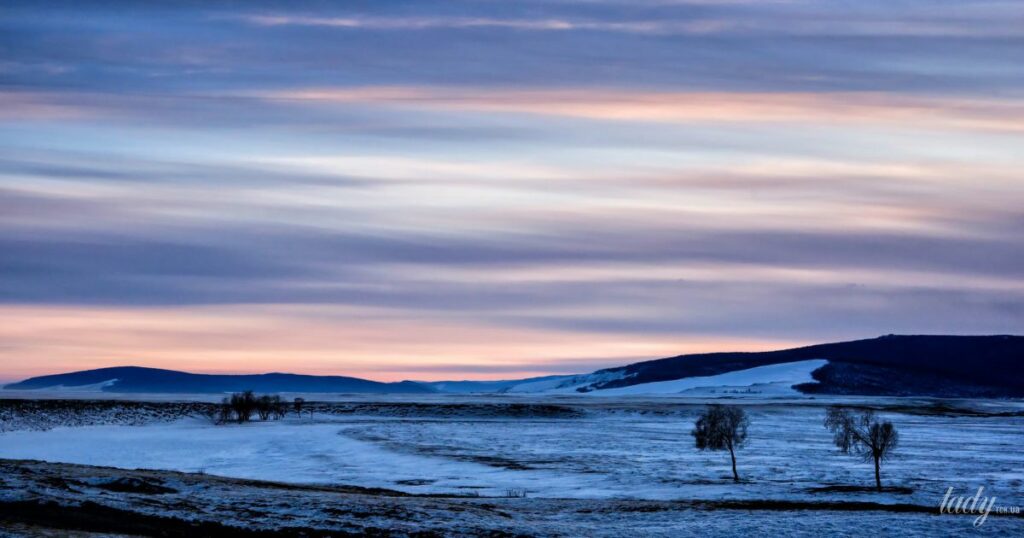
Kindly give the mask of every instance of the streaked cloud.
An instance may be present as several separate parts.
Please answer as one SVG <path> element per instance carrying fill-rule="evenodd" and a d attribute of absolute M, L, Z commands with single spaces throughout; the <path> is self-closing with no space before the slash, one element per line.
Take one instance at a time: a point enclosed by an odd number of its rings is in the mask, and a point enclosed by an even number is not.
<path fill-rule="evenodd" d="M 711 19 L 673 22 L 651 21 L 609 22 L 555 19 L 502 19 L 482 17 L 451 17 L 445 18 L 431 17 L 403 18 L 327 17 L 274 15 L 252 15 L 242 18 L 247 22 L 262 26 L 313 26 L 337 28 L 392 30 L 498 28 L 504 29 L 538 31 L 571 31 L 575 30 L 635 33 L 680 33 L 703 34 L 727 29 L 732 25 L 727 21 Z"/>
<path fill-rule="evenodd" d="M 161 7 L 112 3 L 47 6 L 18 1 L 5 6 L 0 36 L 0 378 L 115 364 L 137 364 L 208 371 L 289 370 L 382 378 L 508 377 L 571 372 L 692 351 L 761 349 L 895 332 L 1016 333 L 1024 322 L 1024 211 L 1024 65 L 1020 61 L 1020 2 L 833 2 L 665 1 L 455 2 L 444 3 L 280 4 Z"/>
<path fill-rule="evenodd" d="M 310 89 L 271 92 L 262 96 L 267 99 L 316 103 L 376 103 L 402 106 L 504 113 L 526 113 L 598 120 L 685 123 L 712 122 L 828 124 L 834 122 L 895 125 L 911 129 L 941 128 L 995 130 L 1021 133 L 1024 129 L 1024 105 L 1013 99 L 985 99 L 919 98 L 871 93 L 794 94 L 790 93 L 684 93 L 617 91 L 593 91 L 579 88 L 554 91 L 514 91 L 401 87 Z"/>
<path fill-rule="evenodd" d="M 605 32 L 635 34 L 674 35 L 750 34 L 759 35 L 899 36 L 1014 37 L 1018 35 L 1014 17 L 1020 17 L 1024 11 L 1010 3 L 993 3 L 986 6 L 949 6 L 946 12 L 938 12 L 925 3 L 906 3 L 899 5 L 865 2 L 858 6 L 808 2 L 765 3 L 760 6 L 747 2 L 721 2 L 717 3 L 688 3 L 633 6 L 659 9 L 660 18 L 638 18 L 636 14 L 624 11 L 621 18 L 540 17 L 444 16 L 365 16 L 361 15 L 327 16 L 313 14 L 259 13 L 243 15 L 237 18 L 247 23 L 265 27 L 289 26 L 388 31 L 491 29 L 540 32 Z M 666 12 L 669 7 L 686 7 L 685 11 Z M 1010 20 L 993 15 L 998 14 L 1009 16 Z"/>

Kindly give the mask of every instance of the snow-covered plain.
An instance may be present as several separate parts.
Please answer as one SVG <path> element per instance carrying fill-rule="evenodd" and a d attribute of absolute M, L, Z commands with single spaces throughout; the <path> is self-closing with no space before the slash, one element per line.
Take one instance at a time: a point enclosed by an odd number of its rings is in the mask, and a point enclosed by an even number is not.
<path fill-rule="evenodd" d="M 690 433 L 696 415 L 710 399 L 659 396 L 649 397 L 595 398 L 584 396 L 431 397 L 424 400 L 361 398 L 345 404 L 320 404 L 313 417 L 216 426 L 198 417 L 136 425 L 100 425 L 0 432 L 0 458 L 40 460 L 135 469 L 167 469 L 230 477 L 310 484 L 340 484 L 394 489 L 410 493 L 503 496 L 518 490 L 535 499 L 626 500 L 667 501 L 717 500 L 858 501 L 937 506 L 949 486 L 959 494 L 973 494 L 980 485 L 1007 506 L 1024 506 L 1024 405 L 1020 402 L 860 398 L 843 402 L 876 407 L 900 429 L 900 445 L 893 459 L 882 466 L 885 485 L 908 488 L 909 492 L 842 491 L 835 486 L 870 486 L 873 482 L 871 465 L 837 452 L 821 422 L 829 399 L 765 397 L 721 398 L 712 401 L 744 405 L 751 417 L 749 444 L 737 453 L 742 483 L 732 484 L 727 453 L 695 451 Z M 1024 519 L 1002 519 L 999 525 L 1024 530 Z"/>
<path fill-rule="evenodd" d="M 48 431 L 12 431 L 0 434 L 0 457 L 123 467 L 198 471 L 234 477 L 310 483 L 338 483 L 391 488 L 412 492 L 500 494 L 508 489 L 527 489 L 532 496 L 642 498 L 648 499 L 798 496 L 819 498 L 824 494 L 807 492 L 811 487 L 871 484 L 871 466 L 836 452 L 822 423 L 824 404 L 818 400 L 742 400 L 752 418 L 749 444 L 737 454 L 744 484 L 729 484 L 727 454 L 696 452 L 689 432 L 703 402 L 683 399 L 596 399 L 577 397 L 535 400 L 565 411 L 546 416 L 536 413 L 504 414 L 520 402 L 518 398 L 480 400 L 463 398 L 460 405 L 363 403 L 338 414 L 321 412 L 311 418 L 216 426 L 199 417 L 141 426 L 110 425 L 54 428 Z M 894 459 L 882 468 L 885 483 L 913 488 L 912 499 L 931 503 L 949 486 L 983 485 L 1020 497 L 1024 483 L 1024 417 L 985 417 L 935 414 L 916 403 L 891 398 L 874 402 L 892 410 L 882 412 L 901 430 L 901 445 Z"/>

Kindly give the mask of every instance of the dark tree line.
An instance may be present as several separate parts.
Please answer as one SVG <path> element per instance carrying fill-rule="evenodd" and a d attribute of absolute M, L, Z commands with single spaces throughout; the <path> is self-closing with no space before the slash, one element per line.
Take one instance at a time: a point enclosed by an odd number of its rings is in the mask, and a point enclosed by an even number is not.
<path fill-rule="evenodd" d="M 244 391 L 224 398 L 209 415 L 214 424 L 241 423 L 251 422 L 254 415 L 263 421 L 272 419 L 277 420 L 286 417 L 290 405 L 296 411 L 297 415 L 301 417 L 304 402 L 303 398 L 297 398 L 290 404 L 286 402 L 278 395 L 257 395 L 250 391 Z"/>
<path fill-rule="evenodd" d="M 882 491 L 880 473 L 881 463 L 890 457 L 897 446 L 899 437 L 895 427 L 890 421 L 880 421 L 872 410 L 856 410 L 839 406 L 830 406 L 826 411 L 824 425 L 833 435 L 833 441 L 842 453 L 855 455 L 874 463 L 876 489 Z M 733 479 L 736 483 L 740 481 L 736 463 L 736 450 L 744 446 L 747 440 L 750 421 L 745 411 L 740 406 L 713 404 L 707 407 L 698 417 L 691 433 L 695 440 L 696 448 L 700 450 L 723 451 L 728 450 L 731 458 Z"/>

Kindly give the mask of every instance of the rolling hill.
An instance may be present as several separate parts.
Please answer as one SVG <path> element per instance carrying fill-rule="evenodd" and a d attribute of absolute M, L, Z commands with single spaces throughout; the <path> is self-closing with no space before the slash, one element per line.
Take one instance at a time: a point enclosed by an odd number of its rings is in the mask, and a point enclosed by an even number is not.
<path fill-rule="evenodd" d="M 588 374 L 547 376 L 519 380 L 412 382 L 385 383 L 350 377 L 273 373 L 254 375 L 209 375 L 140 367 L 117 367 L 37 377 L 7 385 L 6 389 L 88 390 L 119 393 L 218 393 L 251 390 L 262 392 L 353 393 L 473 393 L 622 395 L 663 394 L 705 395 L 712 394 L 758 394 L 762 395 L 807 394 L 1015 398 L 1024 396 L 1024 336 L 1005 336 L 890 335 L 877 338 L 824 344 L 766 352 L 730 352 L 682 355 L 599 370 Z"/>
<path fill-rule="evenodd" d="M 708 376 L 773 364 L 820 359 L 826 359 L 829 363 L 812 373 L 814 381 L 795 387 L 802 392 L 824 394 L 969 396 L 1024 396 L 1024 337 L 1003 335 L 993 336 L 889 335 L 878 338 L 816 345 L 777 351 L 754 353 L 717 353 L 680 356 L 638 363 L 600 371 L 606 375 L 618 374 L 615 379 L 584 386 L 582 391 L 599 390 L 697 376 Z"/>
<path fill-rule="evenodd" d="M 696 389 L 720 386 L 734 392 L 746 389 L 774 394 L 780 386 L 807 394 L 965 397 L 1024 397 L 1024 336 L 887 335 L 877 338 L 824 344 L 767 352 L 730 352 L 684 355 L 636 363 L 586 374 L 554 377 L 541 380 L 523 380 L 518 383 L 504 382 L 499 392 L 608 395 L 672 393 L 670 387 L 679 388 L 673 393 L 697 394 Z M 816 366 L 802 380 L 792 373 L 803 368 L 769 369 L 764 367 L 786 363 Z M 462 392 L 472 391 L 469 381 L 460 386 Z M 491 387 L 479 386 L 478 392 L 493 392 Z M 686 383 L 665 384 L 676 380 L 692 380 Z"/>
<path fill-rule="evenodd" d="M 412 382 L 385 383 L 350 377 L 334 376 L 319 376 L 276 373 L 249 375 L 223 375 L 197 374 L 170 370 L 128 366 L 107 368 L 36 377 L 4 386 L 9 390 L 60 389 L 70 390 L 81 389 L 121 393 L 217 393 L 250 390 L 261 392 L 353 393 L 430 393 L 435 391 L 427 386 Z"/>

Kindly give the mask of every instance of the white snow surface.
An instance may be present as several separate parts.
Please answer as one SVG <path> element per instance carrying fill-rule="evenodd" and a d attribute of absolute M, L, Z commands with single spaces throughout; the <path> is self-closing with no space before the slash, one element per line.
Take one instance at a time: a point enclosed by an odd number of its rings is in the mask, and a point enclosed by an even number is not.
<path fill-rule="evenodd" d="M 530 497 L 596 499 L 831 499 L 937 504 L 950 485 L 963 492 L 981 486 L 1010 505 L 1024 505 L 1020 487 L 1024 476 L 1024 462 L 1018 450 L 1024 438 L 1024 416 L 979 416 L 929 413 L 930 403 L 904 399 L 860 398 L 898 426 L 901 443 L 892 460 L 884 462 L 883 482 L 912 489 L 911 495 L 814 492 L 815 487 L 873 484 L 872 464 L 838 453 L 821 421 L 830 398 L 747 398 L 741 401 L 751 419 L 748 442 L 736 455 L 743 484 L 732 484 L 728 453 L 695 451 L 689 430 L 708 399 L 657 396 L 646 400 L 636 396 L 620 399 L 569 396 L 539 397 L 534 403 L 579 410 L 576 415 L 501 414 L 501 409 L 521 409 L 526 397 L 428 399 L 427 414 L 402 414 L 395 409 L 417 409 L 385 404 L 342 414 L 218 426 L 197 418 L 140 426 L 101 425 L 0 433 L 0 458 L 28 459 L 129 468 L 168 469 L 235 477 L 299 483 L 342 484 L 396 489 L 416 493 L 473 493 L 502 496 L 509 489 L 527 490 Z M 497 410 L 494 416 L 466 413 L 459 405 L 475 410 Z M 1024 404 L 1004 401 L 999 407 L 1020 411 Z M 914 406 L 924 412 L 902 412 Z"/>
<path fill-rule="evenodd" d="M 136 427 L 98 426 L 55 428 L 46 432 L 32 431 L 7 432 L 0 436 L 0 458 L 27 459 L 135 469 L 164 469 L 207 473 L 230 477 L 310 484 L 346 484 L 403 489 L 403 485 L 428 485 L 427 491 L 440 492 L 478 491 L 490 495 L 501 495 L 505 489 L 527 489 L 538 482 L 559 483 L 557 472 L 513 470 L 475 462 L 396 451 L 347 435 L 344 425 L 332 420 L 314 422 L 295 420 L 264 422 L 216 427 L 201 419 L 186 419 L 176 423 Z M 571 481 L 563 481 L 558 496 L 589 498 L 609 495 L 608 490 L 590 485 L 586 477 Z"/>
<path fill-rule="evenodd" d="M 503 392 L 514 393 L 577 394 L 576 389 L 588 385 L 621 379 L 625 376 L 624 371 L 614 371 L 612 372 L 598 372 L 587 374 L 565 376 L 518 384 L 508 388 Z"/>
<path fill-rule="evenodd" d="M 827 360 L 817 359 L 768 365 L 742 370 L 733 371 L 713 376 L 691 377 L 668 381 L 645 383 L 624 387 L 591 391 L 586 394 L 601 396 L 648 395 L 674 395 L 697 396 L 720 394 L 726 394 L 738 396 L 751 395 L 761 396 L 772 395 L 794 396 L 800 393 L 791 387 L 798 384 L 815 382 L 810 373 L 828 364 Z"/>
<path fill-rule="evenodd" d="M 52 390 L 58 392 L 102 392 L 104 387 L 105 388 L 119 381 L 116 379 L 110 379 L 86 385 L 59 385 L 42 388 L 42 390 Z"/>
<path fill-rule="evenodd" d="M 90 393 L 103 392 L 105 388 L 118 382 L 117 378 L 86 385 L 74 385 L 70 386 L 60 385 L 51 386 L 37 389 L 20 389 L 28 391 L 50 391 L 60 393 Z"/>

